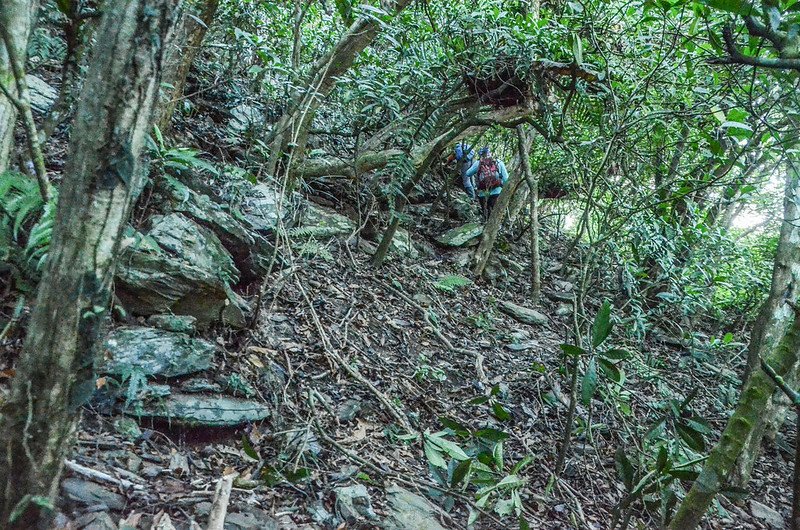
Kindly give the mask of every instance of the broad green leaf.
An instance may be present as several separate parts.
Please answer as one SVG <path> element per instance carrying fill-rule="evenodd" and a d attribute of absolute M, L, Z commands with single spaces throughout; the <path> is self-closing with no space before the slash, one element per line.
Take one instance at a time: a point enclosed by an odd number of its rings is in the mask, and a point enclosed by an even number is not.
<path fill-rule="evenodd" d="M 475 432 L 475 436 L 481 439 L 493 442 L 499 442 L 505 440 L 509 438 L 509 434 L 499 430 L 491 428 L 483 428 L 485 429 L 480 429 Z"/>
<path fill-rule="evenodd" d="M 527 466 L 534 461 L 533 456 L 527 455 L 514 466 L 511 471 L 512 474 L 516 474 Z"/>
<path fill-rule="evenodd" d="M 676 423 L 676 428 L 680 437 L 688 447 L 696 452 L 700 453 L 705 451 L 705 441 L 702 434 L 682 421 Z"/>
<path fill-rule="evenodd" d="M 463 437 L 468 437 L 470 433 L 468 428 L 462 424 L 452 419 L 448 418 L 442 415 L 439 419 L 442 424 L 447 428 L 453 431 L 457 435 Z"/>
<path fill-rule="evenodd" d="M 247 435 L 245 433 L 242 437 L 243 450 L 246 455 L 251 458 L 255 460 L 261 460 L 258 454 L 252 446 Z"/>
<path fill-rule="evenodd" d="M 612 326 L 610 319 L 611 307 L 610 303 L 606 299 L 601 306 L 595 318 L 592 329 L 592 343 L 593 347 L 596 347 L 603 343 L 610 333 Z"/>
<path fill-rule="evenodd" d="M 721 124 L 720 128 L 732 128 L 741 129 L 749 131 L 753 130 L 751 126 L 745 123 L 734 121 L 726 121 Z"/>
<path fill-rule="evenodd" d="M 599 354 L 605 358 L 614 361 L 619 361 L 628 359 L 631 355 L 628 351 L 621 349 L 611 349 Z"/>
<path fill-rule="evenodd" d="M 595 393 L 598 381 L 596 361 L 593 357 L 589 362 L 586 370 L 582 379 L 581 392 L 582 403 L 586 406 L 590 405 L 591 400 Z"/>
<path fill-rule="evenodd" d="M 508 421 L 511 417 L 510 413 L 506 410 L 503 407 L 499 402 L 494 402 L 492 405 L 492 410 L 493 414 L 498 420 L 503 421 Z"/>
<path fill-rule="evenodd" d="M 449 456 L 458 460 L 466 460 L 468 457 L 462 448 L 453 442 L 445 439 L 437 434 L 426 434 L 425 437 L 431 444 L 438 447 Z"/>
<path fill-rule="evenodd" d="M 470 470 L 472 465 L 473 459 L 468 459 L 459 463 L 455 469 L 453 473 L 450 486 L 455 487 L 466 477 Z"/>
<path fill-rule="evenodd" d="M 604 375 L 613 381 L 621 385 L 624 379 L 623 373 L 620 368 L 608 360 L 601 357 L 599 360 L 599 365 Z"/>
<path fill-rule="evenodd" d="M 575 345 L 567 344 L 561 344 L 560 346 L 562 350 L 565 354 L 577 357 L 588 355 L 587 351 Z"/>
<path fill-rule="evenodd" d="M 668 461 L 668 454 L 667 450 L 665 446 L 661 446 L 657 457 L 656 466 L 656 472 L 660 473 L 667 467 Z"/>
<path fill-rule="evenodd" d="M 504 470 L 504 452 L 502 443 L 498 443 L 493 447 L 492 452 L 494 463 L 498 470 Z"/>
<path fill-rule="evenodd" d="M 432 443 L 426 440 L 424 444 L 424 451 L 429 463 L 435 467 L 446 469 L 447 465 L 438 447 Z"/>
<path fill-rule="evenodd" d="M 616 451 L 615 456 L 615 465 L 618 475 L 623 482 L 627 491 L 631 491 L 633 486 L 634 476 L 634 469 L 623 448 L 619 447 Z"/>

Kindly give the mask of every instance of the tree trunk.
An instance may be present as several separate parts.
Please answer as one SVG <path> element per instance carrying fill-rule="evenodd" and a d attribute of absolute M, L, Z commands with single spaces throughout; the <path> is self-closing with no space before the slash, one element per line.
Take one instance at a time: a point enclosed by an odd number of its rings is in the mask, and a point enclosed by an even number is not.
<path fill-rule="evenodd" d="M 800 247 L 796 244 L 800 239 L 800 229 L 795 221 L 800 215 L 800 173 L 796 160 L 790 159 L 788 163 L 788 172 L 791 177 L 787 179 L 786 196 L 784 203 L 784 220 L 781 226 L 780 240 L 776 255 L 771 286 L 769 295 L 761 309 L 754 325 L 748 350 L 748 359 L 743 381 L 747 381 L 758 368 L 761 359 L 776 347 L 791 324 L 794 313 L 792 306 L 796 306 L 800 297 Z M 731 479 L 733 485 L 743 486 L 748 482 L 765 437 L 772 438 L 781 426 L 791 403 L 779 392 L 762 412 L 760 418 L 738 459 L 735 471 Z M 800 361 L 784 377 L 790 386 L 797 387 L 800 382 Z"/>
<path fill-rule="evenodd" d="M 400 215 L 404 210 L 407 198 L 429 169 L 431 165 L 445 147 L 468 127 L 466 119 L 433 141 L 428 143 L 424 157 L 416 164 L 416 171 L 413 177 L 407 181 L 402 190 L 401 195 L 402 201 L 397 204 L 395 214 L 392 218 L 371 261 L 373 266 L 378 267 L 382 265 L 387 254 L 393 238 L 399 226 L 400 220 Z"/>
<path fill-rule="evenodd" d="M 275 175 L 278 170 L 279 160 L 288 155 L 287 167 L 302 161 L 309 127 L 318 108 L 334 87 L 337 79 L 349 69 L 359 54 L 374 41 L 380 30 L 381 24 L 386 23 L 410 4 L 412 0 L 392 0 L 384 10 L 389 14 L 384 17 L 377 17 L 373 14 L 358 18 L 328 53 L 316 62 L 304 84 L 305 88 L 295 93 L 289 108 L 274 128 L 270 140 L 270 158 L 265 172 L 270 175 Z"/>
<path fill-rule="evenodd" d="M 538 196 L 538 183 L 531 170 L 529 148 L 530 138 L 521 124 L 516 128 L 518 137 L 521 167 L 524 176 L 529 188 L 529 197 L 531 214 L 531 224 L 530 228 L 531 232 L 530 246 L 531 256 L 531 299 L 534 304 L 538 304 L 541 294 L 541 272 L 539 246 Z"/>
<path fill-rule="evenodd" d="M 792 377 L 797 370 L 797 353 L 800 346 L 800 322 L 791 306 L 797 299 L 797 276 L 800 272 L 800 248 L 796 243 L 800 238 L 800 229 L 794 222 L 800 212 L 800 179 L 797 172 L 791 167 L 787 180 L 784 217 L 773 274 L 773 281 L 769 296 L 754 327 L 749 350 L 749 362 L 757 362 L 745 384 L 737 407 L 716 447 L 711 452 L 702 472 L 681 505 L 670 527 L 674 530 L 690 530 L 696 527 L 716 495 L 724 486 L 745 484 L 757 456 L 768 420 L 782 412 L 772 380 L 758 367 L 763 357 L 788 384 L 793 385 Z"/>
<path fill-rule="evenodd" d="M 163 134 L 169 132 L 172 116 L 183 94 L 187 78 L 192 65 L 198 54 L 206 34 L 215 17 L 219 4 L 219 0 L 195 0 L 184 5 L 184 13 L 176 19 L 173 40 L 167 50 L 162 77 L 163 86 L 161 95 L 162 103 L 157 112 L 156 123 Z"/>
<path fill-rule="evenodd" d="M 509 175 L 508 180 L 503 188 L 491 213 L 485 225 L 481 241 L 475 253 L 475 263 L 473 267 L 473 273 L 478 276 L 482 275 L 487 265 L 500 228 L 505 217 L 506 209 L 522 177 L 520 171 L 515 171 Z"/>
<path fill-rule="evenodd" d="M 24 64 L 27 56 L 27 42 L 38 10 L 39 0 L 4 0 L 0 13 L 0 22 L 6 29 L 15 49 L 17 58 Z M 0 94 L 0 172 L 7 170 L 10 165 L 10 151 L 14 141 L 14 132 L 17 116 L 17 109 L 9 99 Z M 0 41 L 0 82 L 11 91 L 15 91 L 15 85 L 14 76 L 6 49 Z"/>
<path fill-rule="evenodd" d="M 119 243 L 135 197 L 140 192 L 145 176 L 140 156 L 152 122 L 154 104 L 159 86 L 164 44 L 167 40 L 178 0 L 113 0 L 105 3 L 102 26 L 76 116 L 47 265 L 39 289 L 24 347 L 0 425 L 5 461 L 0 468 L 0 518 L 5 524 L 12 512 L 20 513 L 11 527 L 34 528 L 41 516 L 40 507 L 56 497 L 64 457 L 70 446 L 80 407 L 94 390 L 94 348 L 106 315 Z"/>

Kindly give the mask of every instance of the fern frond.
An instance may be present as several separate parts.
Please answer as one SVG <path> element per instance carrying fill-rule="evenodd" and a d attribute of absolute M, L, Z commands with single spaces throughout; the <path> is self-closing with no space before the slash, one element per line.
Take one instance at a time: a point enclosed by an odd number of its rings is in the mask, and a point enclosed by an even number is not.
<path fill-rule="evenodd" d="M 434 288 L 441 291 L 450 293 L 455 292 L 456 288 L 466 286 L 472 284 L 472 281 L 465 277 L 458 275 L 449 275 L 440 278 L 436 284 L 434 284 Z"/>

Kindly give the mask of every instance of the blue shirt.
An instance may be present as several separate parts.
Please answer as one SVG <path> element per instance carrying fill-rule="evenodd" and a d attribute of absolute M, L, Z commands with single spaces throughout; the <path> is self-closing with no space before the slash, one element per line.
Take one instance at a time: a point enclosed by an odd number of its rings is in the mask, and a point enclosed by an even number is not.
<path fill-rule="evenodd" d="M 496 161 L 502 184 L 503 185 L 496 187 L 490 190 L 481 190 L 478 192 L 479 196 L 484 197 L 491 195 L 499 195 L 502 191 L 502 186 L 505 185 L 508 179 L 508 173 L 506 167 L 502 161 Z M 471 179 L 477 172 L 480 164 L 480 160 L 475 160 L 470 168 L 466 171 L 465 178 L 465 187 L 470 195 L 474 197 L 474 186 Z"/>
<path fill-rule="evenodd" d="M 456 145 L 454 152 L 455 159 L 462 162 L 462 158 L 471 161 L 474 157 L 474 152 L 472 148 L 469 144 L 462 144 L 460 143 Z"/>

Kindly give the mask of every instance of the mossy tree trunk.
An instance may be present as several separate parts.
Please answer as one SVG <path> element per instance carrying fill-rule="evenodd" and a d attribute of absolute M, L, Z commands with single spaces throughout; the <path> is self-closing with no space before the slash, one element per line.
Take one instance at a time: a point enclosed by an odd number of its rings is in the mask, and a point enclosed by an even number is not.
<path fill-rule="evenodd" d="M 134 200 L 143 185 L 142 149 L 152 122 L 164 51 L 178 0 L 112 0 L 105 2 L 102 26 L 76 115 L 48 261 L 40 286 L 9 400 L 4 407 L 0 425 L 4 461 L 0 468 L 0 527 L 34 528 L 42 517 L 39 507 L 56 497 L 65 454 L 70 448 L 79 408 L 94 391 L 94 348 L 107 312 L 111 285 L 120 239 Z M 11 512 L 22 512 L 13 524 L 8 523 Z"/>
<path fill-rule="evenodd" d="M 3 0 L 0 10 L 0 23 L 4 26 L 15 49 L 15 54 L 18 60 L 24 64 L 27 54 L 27 44 L 32 27 L 34 23 L 39 4 L 38 0 Z M 10 165 L 10 156 L 14 138 L 14 131 L 17 118 L 17 109 L 13 102 L 0 93 L 0 172 L 7 170 Z M 0 39 L 0 82 L 12 92 L 16 91 L 15 80 L 6 48 Z"/>
<path fill-rule="evenodd" d="M 529 147 L 531 140 L 529 134 L 524 130 L 523 125 L 518 125 L 517 131 L 519 147 L 521 170 L 529 189 L 528 198 L 530 205 L 530 213 L 531 219 L 530 223 L 531 281 L 531 300 L 534 304 L 538 304 L 541 294 L 541 264 L 539 248 L 538 192 L 538 183 L 531 169 Z"/>
<path fill-rule="evenodd" d="M 794 157 L 787 161 L 789 173 L 792 177 L 787 183 L 784 211 L 784 221 L 781 226 L 780 242 L 776 257 L 769 296 L 761 309 L 754 325 L 748 350 L 747 367 L 743 378 L 744 382 L 757 370 L 761 359 L 776 346 L 791 325 L 793 314 L 792 305 L 797 305 L 800 293 L 800 230 L 795 221 L 800 215 L 800 183 L 800 170 Z M 760 450 L 763 439 L 773 437 L 782 424 L 790 406 L 789 401 L 779 392 L 762 413 L 761 420 L 748 440 L 738 460 L 732 483 L 737 486 L 743 486 L 748 482 Z M 790 386 L 797 387 L 800 381 L 800 359 L 784 377 Z"/>
<path fill-rule="evenodd" d="M 670 526 L 672 530 L 690 530 L 697 527 L 714 498 L 725 486 L 742 486 L 748 477 L 742 477 L 742 465 L 750 470 L 758 455 L 764 432 L 769 420 L 780 407 L 779 394 L 775 392 L 775 384 L 757 364 L 745 383 L 740 400 L 719 441 L 712 451 L 700 475 L 683 501 Z M 773 274 L 773 282 L 768 299 L 761 313 L 751 338 L 750 358 L 763 359 L 790 385 L 797 368 L 800 345 L 800 319 L 796 318 L 792 302 L 797 300 L 797 281 L 800 276 L 800 228 L 794 223 L 800 213 L 800 180 L 794 168 L 788 174 L 784 204 L 784 216 Z"/>

